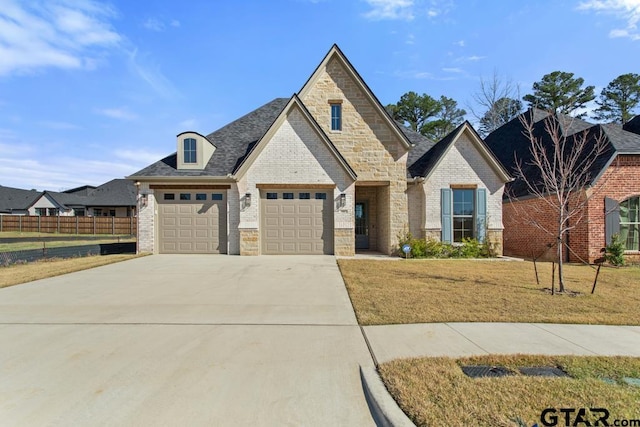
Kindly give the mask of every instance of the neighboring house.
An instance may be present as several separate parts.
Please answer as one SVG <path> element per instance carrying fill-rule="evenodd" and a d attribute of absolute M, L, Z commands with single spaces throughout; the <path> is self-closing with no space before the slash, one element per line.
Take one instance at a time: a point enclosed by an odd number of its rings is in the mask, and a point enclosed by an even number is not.
<path fill-rule="evenodd" d="M 0 215 L 28 215 L 30 208 L 43 193 L 36 190 L 27 190 L 1 186 L 0 184 Z"/>
<path fill-rule="evenodd" d="M 591 262 L 602 256 L 601 249 L 610 243 L 612 234 L 619 234 L 625 244 L 627 257 L 640 259 L 640 115 L 622 127 L 618 124 L 592 124 L 582 120 L 533 109 L 524 113 L 490 134 L 485 139 L 486 143 L 505 166 L 514 174 L 517 159 L 523 164 L 524 171 L 531 181 L 536 181 L 536 168 L 529 165 L 530 159 L 530 141 L 524 133 L 524 127 L 520 119 L 534 123 L 534 135 L 548 145 L 551 143 L 545 130 L 545 121 L 558 120 L 568 144 L 573 144 L 574 139 L 585 132 L 592 144 L 601 134 L 606 142 L 606 148 L 590 170 L 591 180 L 581 197 L 590 197 L 581 219 L 568 234 L 569 250 L 565 251 L 566 260 L 575 261 L 585 260 Z M 544 200 L 531 196 L 522 180 L 517 180 L 507 186 L 507 191 L 511 196 L 511 200 L 505 199 L 503 204 L 504 234 L 504 254 L 527 257 L 553 257 L 556 249 L 548 247 L 554 243 L 554 238 L 531 224 L 531 219 L 521 213 L 527 211 L 540 224 L 553 230 L 557 221 L 557 215 L 550 210 Z"/>
<path fill-rule="evenodd" d="M 399 236 L 409 230 L 417 237 L 433 237 L 447 241 L 460 241 L 464 237 L 484 238 L 486 231 L 497 240 L 501 232 L 501 195 L 508 175 L 467 122 L 438 144 L 396 124 L 338 47 L 334 45 L 298 93 L 289 98 L 277 98 L 207 136 L 191 131 L 176 135 L 176 152 L 130 176 L 140 188 L 139 250 L 157 253 L 222 253 L 246 255 L 271 254 L 329 254 L 351 256 L 358 250 L 371 250 L 389 254 L 397 250 Z"/>
<path fill-rule="evenodd" d="M 0 186 L 0 213 L 19 215 L 54 216 L 103 216 L 126 217 L 135 215 L 137 190 L 132 181 L 125 179 L 115 179 L 97 187 L 85 186 L 61 192 L 26 190 L 14 189 Z"/>

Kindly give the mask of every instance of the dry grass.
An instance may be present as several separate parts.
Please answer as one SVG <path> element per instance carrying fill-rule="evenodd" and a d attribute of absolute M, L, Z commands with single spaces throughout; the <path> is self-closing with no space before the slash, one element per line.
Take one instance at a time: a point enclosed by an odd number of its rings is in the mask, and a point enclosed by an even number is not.
<path fill-rule="evenodd" d="M 77 246 L 88 245 L 101 244 L 116 243 L 135 242 L 135 239 L 113 239 L 105 238 L 107 239 L 91 240 L 82 240 L 62 241 L 28 242 L 0 243 L 0 252 L 10 252 L 36 249 L 53 248 Z"/>
<path fill-rule="evenodd" d="M 0 288 L 11 286 L 32 281 L 65 274 L 123 261 L 135 258 L 141 255 L 110 255 L 106 256 L 94 256 L 66 259 L 58 259 L 46 260 L 25 264 L 17 264 L 4 267 L 0 267 Z"/>
<path fill-rule="evenodd" d="M 590 294 L 596 271 L 587 266 L 571 265 L 564 266 L 567 290 L 581 293 L 577 296 L 561 295 L 552 296 L 548 293 L 551 283 L 551 263 L 538 263 L 541 285 L 536 284 L 532 262 L 518 262 L 463 260 L 411 260 L 407 261 L 339 260 L 339 265 L 360 324 L 364 325 L 443 322 L 524 322 L 640 325 L 640 268 L 632 267 L 619 269 L 605 268 L 601 270 L 595 294 Z"/>
<path fill-rule="evenodd" d="M 627 385 L 620 381 L 616 384 L 607 384 L 599 379 L 604 377 L 618 380 L 623 377 L 640 377 L 640 358 L 611 357 L 543 356 L 484 356 L 465 359 L 431 358 L 397 360 L 381 365 L 379 371 L 387 388 L 403 410 L 418 426 L 505 426 L 532 425 L 540 420 L 542 410 L 546 408 L 607 408 L 610 413 L 609 422 L 613 425 L 613 419 L 640 419 L 640 388 Z M 518 374 L 509 377 L 472 379 L 463 374 L 460 365 L 477 365 L 506 366 L 512 368 L 528 366 L 549 366 L 560 367 L 573 378 L 555 378 L 529 377 Z M 557 413 L 562 417 L 560 425 L 564 425 L 563 414 Z M 518 425 L 517 418 L 525 422 Z"/>

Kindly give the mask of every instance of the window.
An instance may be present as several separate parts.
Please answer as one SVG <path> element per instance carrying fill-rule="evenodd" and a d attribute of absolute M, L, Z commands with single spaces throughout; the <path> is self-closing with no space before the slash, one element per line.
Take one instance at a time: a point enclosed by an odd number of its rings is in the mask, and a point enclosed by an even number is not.
<path fill-rule="evenodd" d="M 299 193 L 299 199 L 310 199 L 310 193 Z"/>
<path fill-rule="evenodd" d="M 93 212 L 94 212 L 94 216 L 102 216 L 102 209 L 94 209 Z"/>
<path fill-rule="evenodd" d="M 628 199 L 620 203 L 620 237 L 625 246 L 626 250 L 633 251 L 640 251 L 640 196 L 636 196 Z"/>
<path fill-rule="evenodd" d="M 212 200 L 216 201 L 220 201 L 223 200 L 223 194 L 221 193 L 213 193 L 212 196 Z"/>
<path fill-rule="evenodd" d="M 278 199 L 278 193 L 275 193 L 271 192 L 266 194 L 268 200 L 273 200 Z"/>
<path fill-rule="evenodd" d="M 114 217 L 116 216 L 116 211 L 115 209 L 111 209 L 110 211 L 109 209 L 109 216 Z"/>
<path fill-rule="evenodd" d="M 47 209 L 45 208 L 36 208 L 35 210 L 35 214 L 38 216 L 47 216 Z"/>
<path fill-rule="evenodd" d="M 207 195 L 204 193 L 196 193 L 196 197 L 195 199 L 199 201 L 206 201 L 207 199 Z"/>
<path fill-rule="evenodd" d="M 283 193 L 283 199 L 294 199 L 294 193 Z"/>
<path fill-rule="evenodd" d="M 331 131 L 342 131 L 342 104 L 338 103 L 330 103 L 331 111 Z"/>
<path fill-rule="evenodd" d="M 471 189 L 453 189 L 453 242 L 462 242 L 464 238 L 474 238 L 474 219 L 475 209 L 474 196 L 475 190 Z"/>
<path fill-rule="evenodd" d="M 315 193 L 315 199 L 320 200 L 326 200 L 327 196 L 327 194 L 325 193 Z"/>
<path fill-rule="evenodd" d="M 57 208 L 49 208 L 48 211 L 48 215 L 51 216 L 56 216 L 58 215 L 58 211 Z"/>
<path fill-rule="evenodd" d="M 184 138 L 184 163 L 197 163 L 196 148 L 196 139 L 192 138 Z"/>
<path fill-rule="evenodd" d="M 189 193 L 180 193 L 180 200 L 188 201 L 191 200 L 191 194 Z"/>
<path fill-rule="evenodd" d="M 85 216 L 85 209 L 78 208 L 74 208 L 74 215 L 77 216 L 81 216 L 81 217 Z"/>
<path fill-rule="evenodd" d="M 165 193 L 164 196 L 164 200 L 175 200 L 175 194 L 171 193 Z"/>

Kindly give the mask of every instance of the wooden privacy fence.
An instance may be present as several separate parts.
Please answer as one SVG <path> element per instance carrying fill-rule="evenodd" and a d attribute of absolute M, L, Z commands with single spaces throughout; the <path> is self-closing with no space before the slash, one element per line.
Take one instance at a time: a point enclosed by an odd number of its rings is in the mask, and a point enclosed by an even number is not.
<path fill-rule="evenodd" d="M 0 215 L 0 232 L 32 232 L 49 233 L 72 234 L 92 234 L 133 235 L 137 234 L 137 217 L 93 217 L 71 216 L 32 216 L 10 215 Z"/>

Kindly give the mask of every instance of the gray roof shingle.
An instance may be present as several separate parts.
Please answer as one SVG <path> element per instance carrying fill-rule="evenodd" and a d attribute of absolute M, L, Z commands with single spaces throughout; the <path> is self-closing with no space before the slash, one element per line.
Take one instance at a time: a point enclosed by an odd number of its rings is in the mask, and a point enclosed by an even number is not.
<path fill-rule="evenodd" d="M 527 163 L 530 156 L 530 140 L 524 133 L 525 128 L 520 119 L 527 121 L 533 119 L 533 133 L 535 137 L 540 139 L 547 147 L 551 147 L 552 142 L 545 127 L 545 123 L 550 120 L 558 121 L 561 125 L 561 131 L 566 138 L 568 146 L 572 147 L 576 140 L 584 134 L 589 140 L 594 141 L 602 135 L 606 140 L 606 148 L 599 156 L 588 171 L 592 185 L 616 154 L 623 153 L 640 154 L 640 136 L 625 130 L 620 126 L 615 124 L 601 124 L 595 125 L 582 120 L 559 114 L 551 114 L 530 109 L 491 133 L 485 138 L 485 142 L 511 174 L 515 176 L 517 161 L 521 162 L 523 171 L 531 182 L 537 182 L 540 174 L 536 167 Z M 520 178 L 507 185 L 508 189 L 514 196 L 518 197 L 528 194 L 529 190 L 524 182 Z"/>
<path fill-rule="evenodd" d="M 159 176 L 163 177 L 186 176 L 225 176 L 229 174 L 233 174 L 258 141 L 266 132 L 290 100 L 286 98 L 277 98 L 210 134 L 206 137 L 216 148 L 206 167 L 202 170 L 177 170 L 177 157 L 175 153 L 133 174 L 132 177 L 154 177 Z"/>
<path fill-rule="evenodd" d="M 633 119 L 624 124 L 623 129 L 629 132 L 631 132 L 640 135 L 640 115 L 636 115 Z"/>
<path fill-rule="evenodd" d="M 42 193 L 41 191 L 20 189 L 2 186 L 0 184 L 0 212 L 9 213 L 13 210 L 26 210 L 33 204 Z"/>

